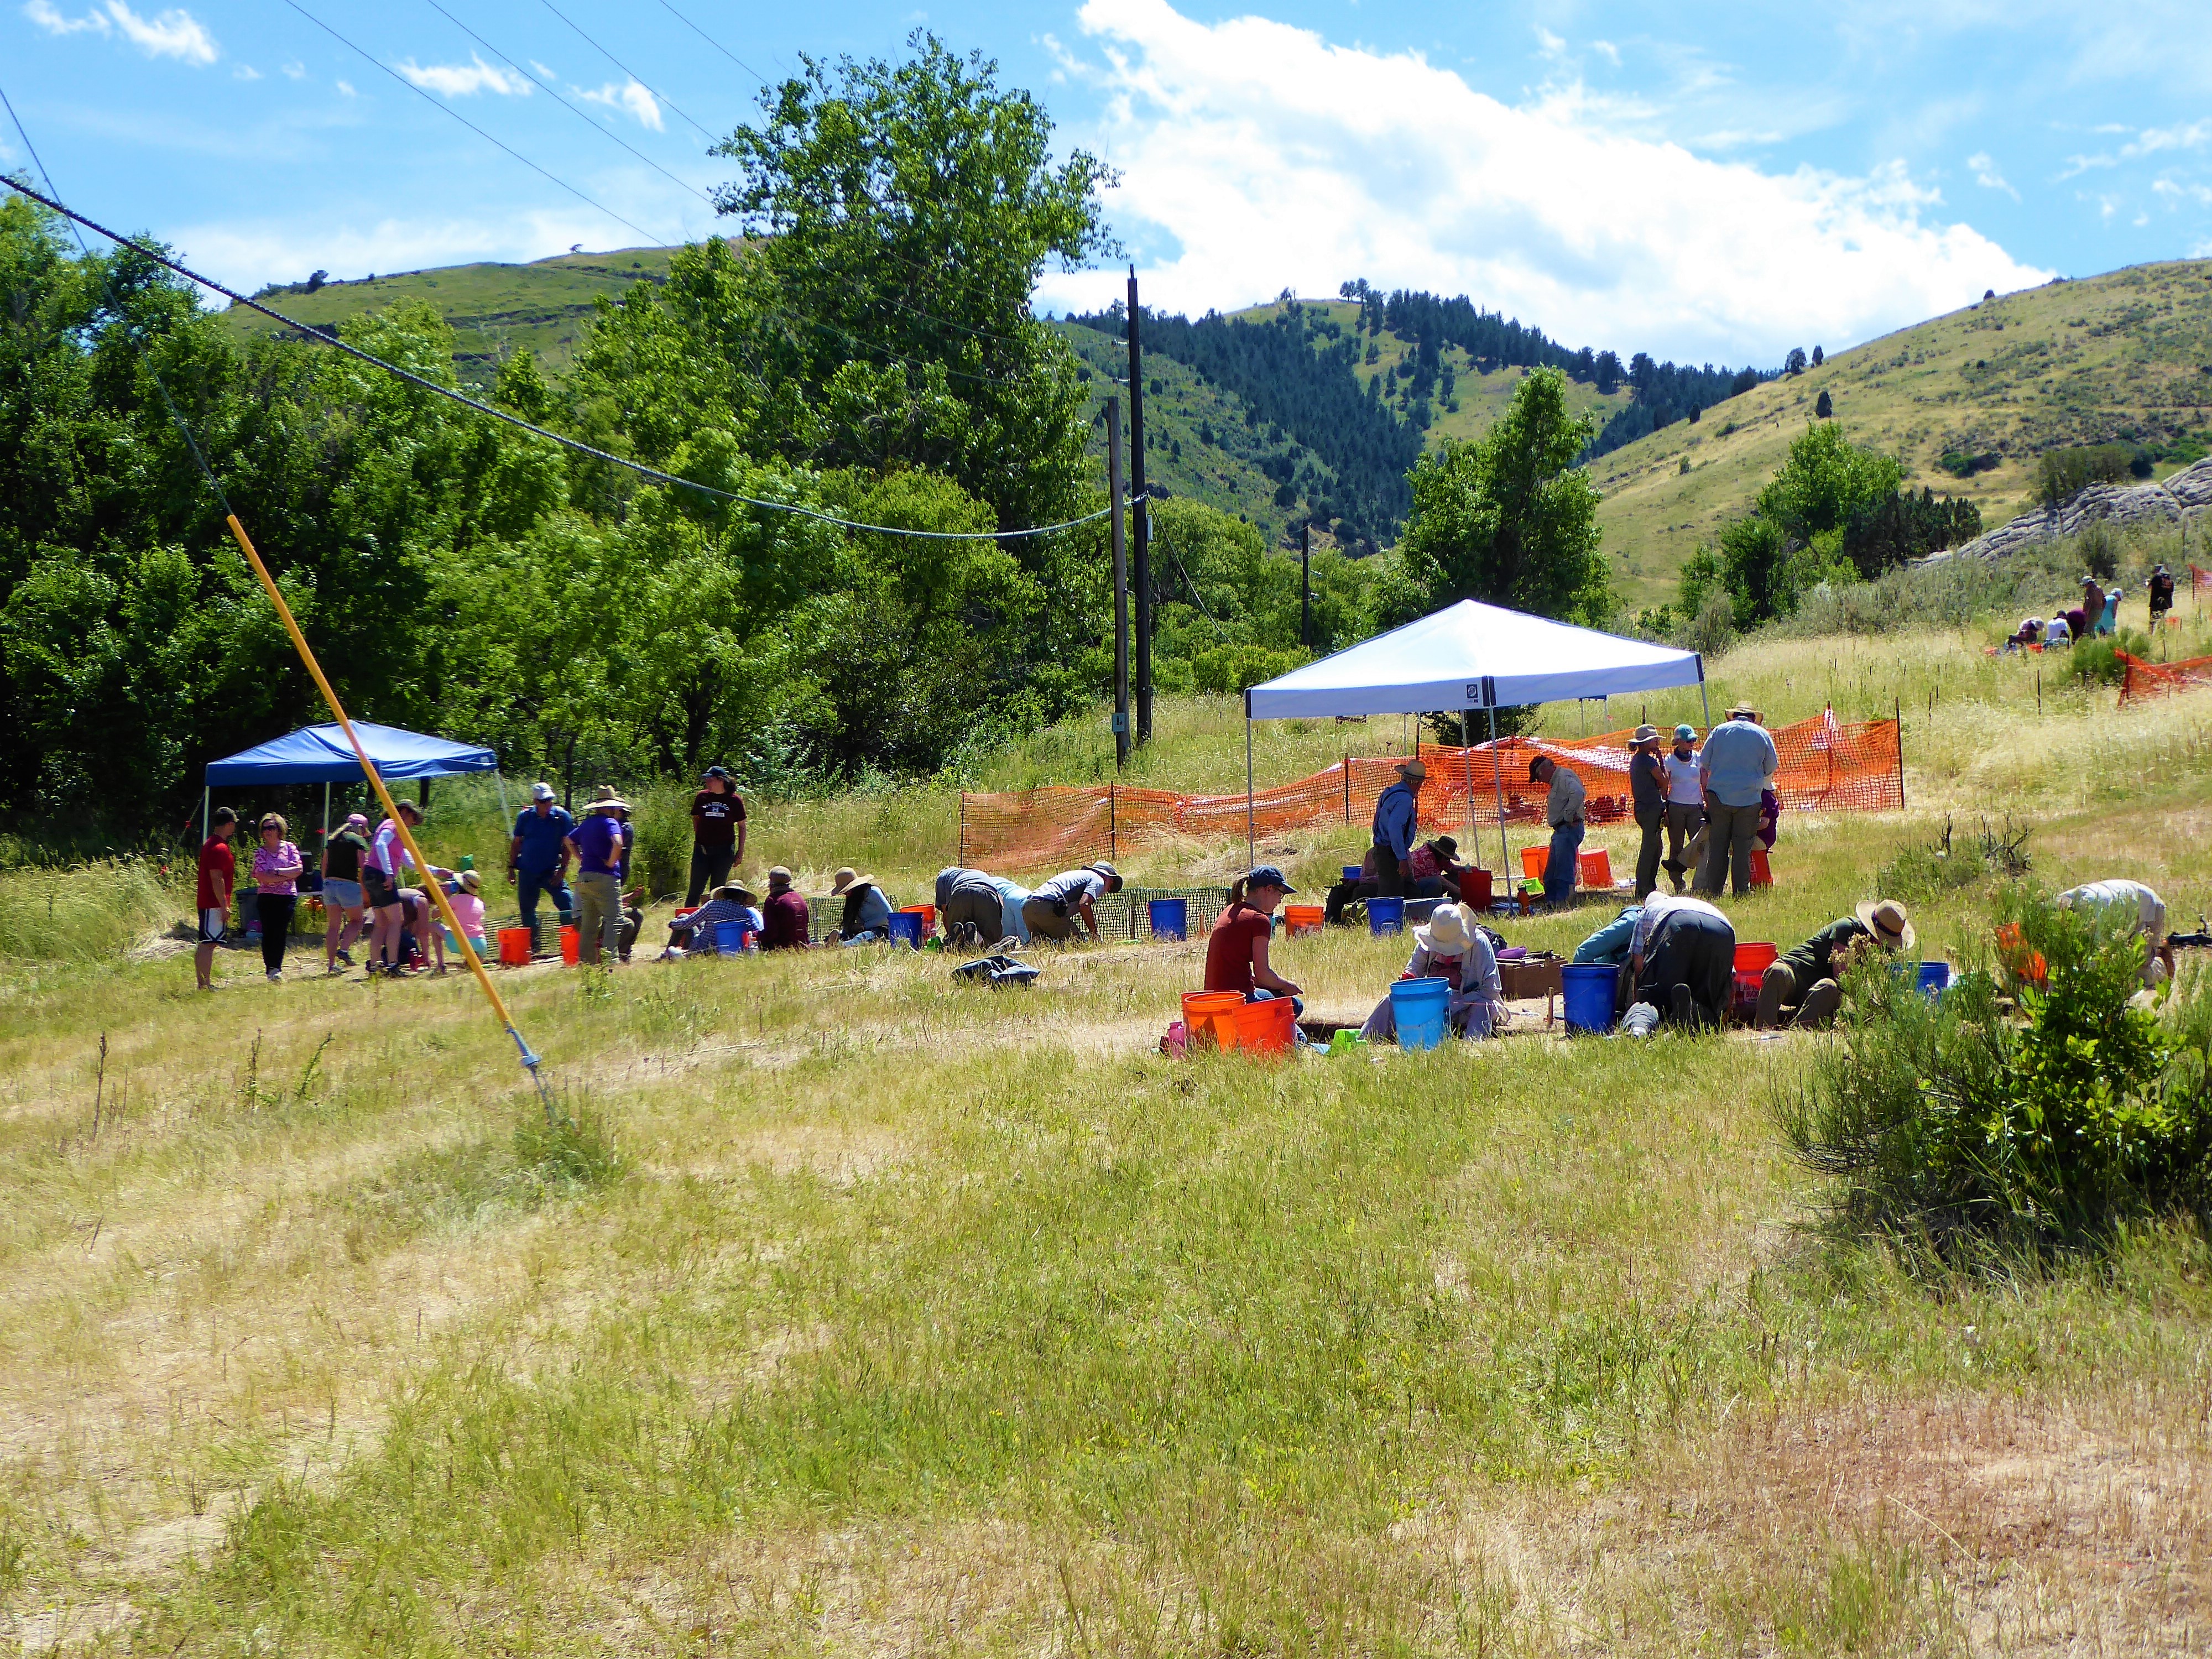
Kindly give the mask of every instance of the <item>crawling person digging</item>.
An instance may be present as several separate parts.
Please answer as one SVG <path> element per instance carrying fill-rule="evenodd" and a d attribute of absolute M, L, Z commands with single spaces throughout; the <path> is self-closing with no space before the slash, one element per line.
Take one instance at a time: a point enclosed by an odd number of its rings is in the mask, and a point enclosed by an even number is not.
<path fill-rule="evenodd" d="M 1821 1026 L 1832 1021 L 1841 1003 L 1840 978 L 1857 951 L 1875 949 L 1892 955 L 1911 950 L 1917 937 L 1903 905 L 1881 899 L 1860 904 L 1853 915 L 1839 918 L 1819 931 L 1765 969 L 1754 1021 L 1759 1029 Z"/>

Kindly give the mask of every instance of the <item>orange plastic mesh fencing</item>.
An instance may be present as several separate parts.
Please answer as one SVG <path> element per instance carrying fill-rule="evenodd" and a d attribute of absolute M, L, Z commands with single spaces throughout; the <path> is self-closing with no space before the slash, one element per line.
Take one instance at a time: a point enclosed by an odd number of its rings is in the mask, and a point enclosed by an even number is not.
<path fill-rule="evenodd" d="M 1246 795 L 1193 795 L 1109 785 L 1046 787 L 1004 793 L 962 795 L 961 860 L 964 864 L 1056 870 L 1103 858 L 1171 834 L 1201 839 L 1242 836 L 1248 826 Z M 1423 744 L 1419 752 L 1429 772 L 1419 807 L 1423 833 L 1475 830 L 1505 823 L 1541 822 L 1546 791 L 1528 779 L 1528 763 L 1541 753 L 1577 774 L 1585 784 L 1589 820 L 1601 823 L 1631 817 L 1626 730 L 1572 743 L 1514 738 L 1463 749 Z M 1898 721 L 1842 722 L 1829 713 L 1771 732 L 1781 760 L 1776 791 L 1785 811 L 1879 811 L 1905 805 Z M 1377 799 L 1395 781 L 1403 757 L 1352 757 L 1304 778 L 1256 792 L 1249 801 L 1249 823 L 1259 838 L 1326 825 L 1363 826 L 1370 823 Z"/>
<path fill-rule="evenodd" d="M 2212 571 L 2208 571 L 2197 566 L 2192 561 L 2189 567 L 2191 577 L 2192 591 L 2201 591 L 2212 586 Z"/>
<path fill-rule="evenodd" d="M 2116 653 L 2124 668 L 2119 702 L 2124 705 L 2132 701 L 2164 695 L 2212 683 L 2212 657 L 2203 657 L 2167 663 L 2150 663 L 2122 650 Z"/>

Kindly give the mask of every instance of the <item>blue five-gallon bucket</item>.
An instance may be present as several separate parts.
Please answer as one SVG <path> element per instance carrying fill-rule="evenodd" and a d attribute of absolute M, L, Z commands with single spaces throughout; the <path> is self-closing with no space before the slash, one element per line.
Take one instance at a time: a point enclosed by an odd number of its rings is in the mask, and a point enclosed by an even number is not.
<path fill-rule="evenodd" d="M 1406 901 L 1401 897 L 1376 896 L 1365 901 L 1367 916 L 1371 934 L 1379 936 L 1400 934 L 1404 929 Z"/>
<path fill-rule="evenodd" d="M 1565 1022 L 1570 1031 L 1607 1032 L 1613 1025 L 1618 967 L 1613 964 L 1580 964 L 1562 967 L 1562 1001 Z"/>
<path fill-rule="evenodd" d="M 1398 1044 L 1401 1048 L 1420 1050 L 1438 1047 L 1444 1039 L 1450 987 L 1448 980 L 1432 977 L 1395 981 L 1389 988 Z"/>
<path fill-rule="evenodd" d="M 1148 900 L 1147 907 L 1150 929 L 1155 938 L 1181 941 L 1188 938 L 1188 900 L 1182 898 Z"/>

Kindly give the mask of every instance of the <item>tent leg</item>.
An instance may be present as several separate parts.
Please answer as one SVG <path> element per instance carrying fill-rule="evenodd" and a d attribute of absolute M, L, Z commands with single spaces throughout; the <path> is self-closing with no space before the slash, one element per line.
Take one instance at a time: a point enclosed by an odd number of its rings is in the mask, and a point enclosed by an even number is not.
<path fill-rule="evenodd" d="M 1462 709 L 1462 732 L 1463 769 L 1463 779 L 1468 797 L 1468 809 L 1469 816 L 1468 847 L 1472 849 L 1479 848 L 1479 830 L 1473 787 L 1472 750 L 1473 746 L 1471 710 Z"/>
<path fill-rule="evenodd" d="M 1252 723 L 1249 710 L 1249 692 L 1246 696 L 1247 757 L 1248 852 L 1247 870 L 1252 868 L 1256 855 L 1255 846 Z"/>
<path fill-rule="evenodd" d="M 1700 695 L 1705 727 L 1709 733 L 1711 726 L 1709 696 L 1705 682 L 1701 678 L 1699 683 Z"/>
<path fill-rule="evenodd" d="M 1495 725 L 1495 707 L 1487 711 L 1488 714 L 1494 787 L 1499 825 L 1501 848 L 1500 881 L 1510 881 L 1510 854 L 1508 848 L 1503 805 L 1502 779 Z"/>
<path fill-rule="evenodd" d="M 331 787 L 330 781 L 325 781 L 322 817 L 322 838 L 326 846 L 329 840 L 331 798 Z"/>
<path fill-rule="evenodd" d="M 203 845 L 211 836 L 211 788 L 204 787 L 203 817 Z"/>

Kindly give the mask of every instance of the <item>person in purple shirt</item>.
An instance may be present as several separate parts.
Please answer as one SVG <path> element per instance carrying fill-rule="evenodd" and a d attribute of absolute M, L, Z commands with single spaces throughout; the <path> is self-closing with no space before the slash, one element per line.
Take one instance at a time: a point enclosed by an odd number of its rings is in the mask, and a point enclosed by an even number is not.
<path fill-rule="evenodd" d="M 565 842 L 578 867 L 574 886 L 581 961 L 596 966 L 603 954 L 619 955 L 622 909 L 621 884 L 630 833 L 617 815 L 626 815 L 630 808 L 610 789 L 603 788 Z"/>

